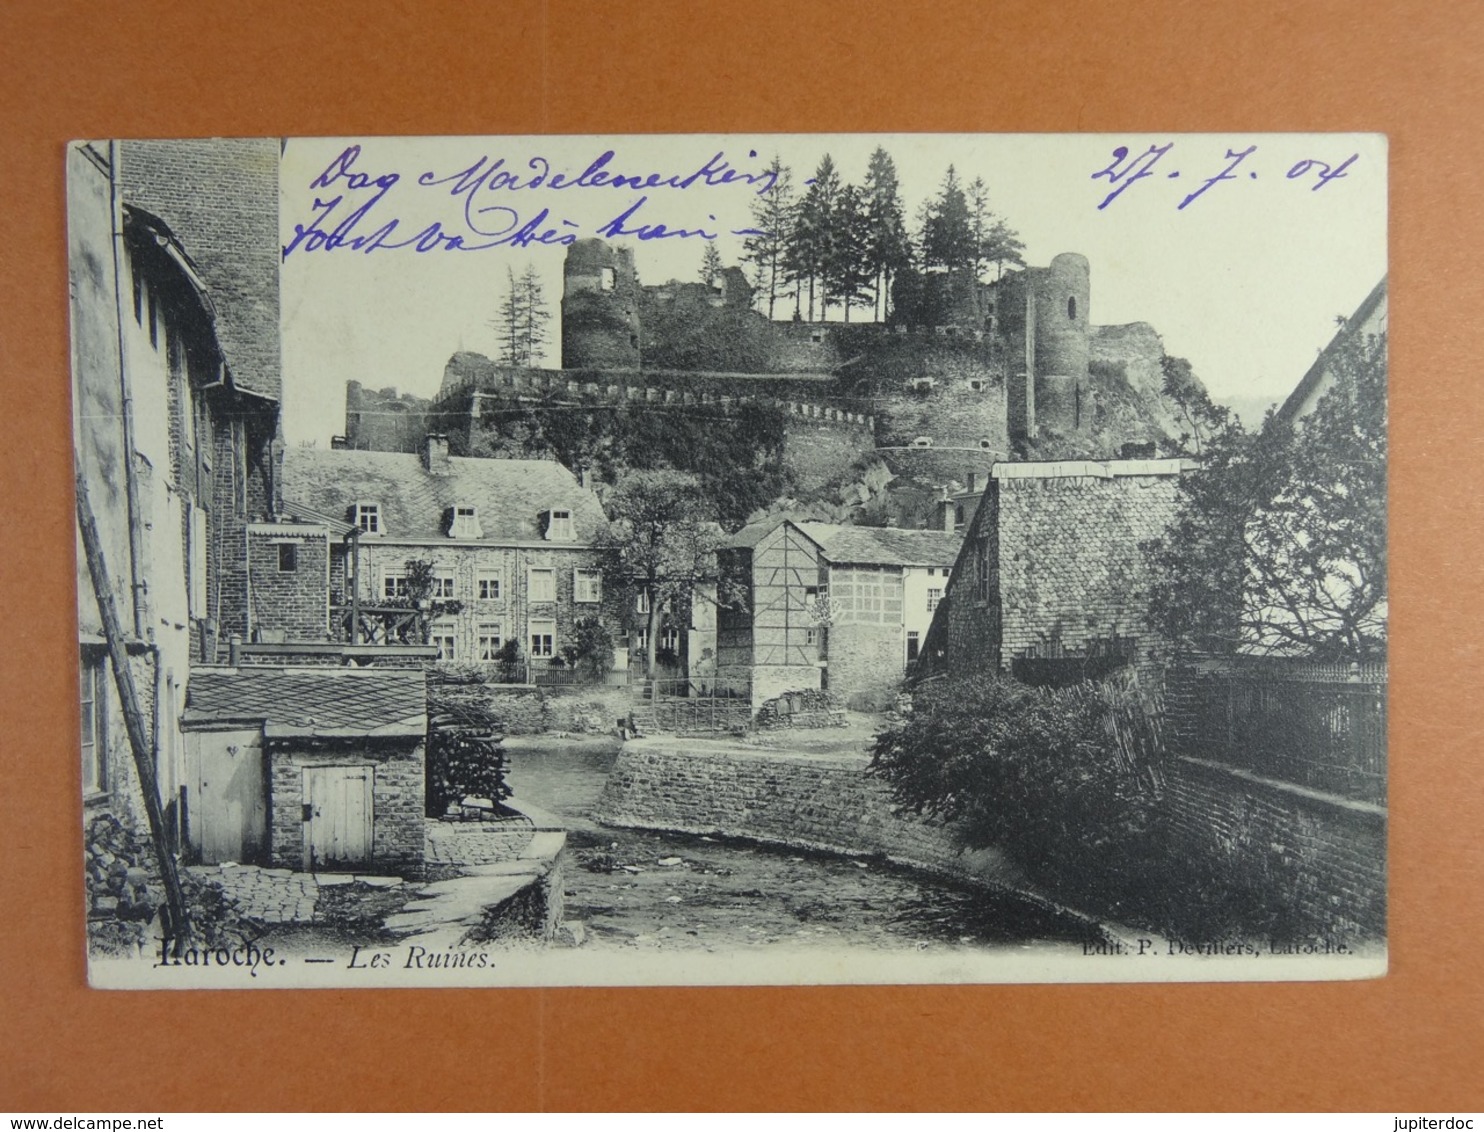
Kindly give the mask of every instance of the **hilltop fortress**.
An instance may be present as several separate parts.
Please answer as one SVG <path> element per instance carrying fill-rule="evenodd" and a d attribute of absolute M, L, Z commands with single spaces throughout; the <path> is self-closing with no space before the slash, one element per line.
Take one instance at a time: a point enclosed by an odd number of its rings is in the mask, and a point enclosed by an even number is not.
<path fill-rule="evenodd" d="M 632 249 L 591 238 L 570 245 L 564 262 L 559 369 L 509 368 L 467 351 L 450 357 L 438 395 L 430 402 L 349 383 L 345 442 L 350 447 L 416 450 L 427 430 L 446 431 L 457 448 L 479 427 L 496 427 L 513 402 L 530 406 L 644 407 L 727 418 L 752 405 L 778 410 L 782 416 L 784 463 L 800 491 L 818 490 L 850 467 L 878 459 L 921 496 L 952 492 L 1007 458 L 1115 457 L 1130 446 L 1148 452 L 1178 448 L 1177 412 L 1163 395 L 1162 343 L 1150 325 L 1093 326 L 1091 266 L 1085 257 L 1069 252 L 987 283 L 964 270 L 904 274 L 893 290 L 893 312 L 885 323 L 779 321 L 753 309 L 754 291 L 739 267 L 724 267 L 713 281 L 641 285 Z"/>

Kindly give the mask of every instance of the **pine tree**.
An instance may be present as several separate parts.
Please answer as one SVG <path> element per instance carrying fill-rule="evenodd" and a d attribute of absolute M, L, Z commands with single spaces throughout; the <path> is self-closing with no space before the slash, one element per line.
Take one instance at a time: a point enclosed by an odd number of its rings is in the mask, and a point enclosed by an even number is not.
<path fill-rule="evenodd" d="M 707 242 L 704 248 L 700 272 L 700 281 L 707 286 L 713 286 L 722 270 L 722 262 L 720 254 L 714 243 Z"/>
<path fill-rule="evenodd" d="M 819 293 L 819 311 L 821 320 L 828 305 L 828 286 L 824 280 L 825 264 L 830 260 L 835 234 L 835 214 L 841 189 L 839 176 L 832 158 L 826 153 L 821 161 L 800 204 L 790 239 L 787 256 L 791 278 L 808 285 L 808 320 L 814 322 L 816 287 Z"/>
<path fill-rule="evenodd" d="M 863 188 L 867 233 L 866 260 L 872 275 L 875 294 L 875 317 L 879 321 L 888 315 L 892 282 L 896 274 L 910 263 L 911 249 L 905 225 L 899 182 L 894 163 L 883 148 L 878 147 L 871 155 Z"/>
<path fill-rule="evenodd" d="M 753 266 L 754 280 L 759 297 L 765 299 L 767 318 L 774 319 L 777 299 L 787 296 L 788 275 L 785 266 L 787 247 L 795 221 L 798 204 L 792 184 L 791 171 L 776 153 L 767 171 L 773 177 L 772 188 L 754 200 L 751 210 L 752 224 L 758 234 L 747 237 L 744 242 L 744 260 Z"/>
<path fill-rule="evenodd" d="M 490 324 L 499 332 L 499 350 L 498 359 L 501 364 L 511 366 L 523 365 L 522 337 L 521 328 L 525 320 L 523 293 L 512 268 L 507 267 L 506 290 L 498 305 L 497 318 Z"/>
<path fill-rule="evenodd" d="M 1005 265 L 1024 266 L 1024 245 L 1014 230 L 1010 228 L 1003 218 L 995 218 L 989 230 L 985 244 L 981 251 L 981 257 L 987 263 L 996 264 L 996 278 L 1002 276 Z"/>
<path fill-rule="evenodd" d="M 924 249 L 927 266 L 942 266 L 952 269 L 972 266 L 974 253 L 969 206 L 954 167 L 950 164 L 939 194 L 928 215 L 924 233 Z"/>
<path fill-rule="evenodd" d="M 497 316 L 491 323 L 499 335 L 498 359 L 502 365 L 525 367 L 533 365 L 544 353 L 551 313 L 544 296 L 544 284 L 533 265 L 528 265 L 518 278 L 512 268 L 507 268 L 506 288 L 497 308 Z"/>
<path fill-rule="evenodd" d="M 533 365 L 545 352 L 547 327 L 550 319 L 550 310 L 545 301 L 543 284 L 534 266 L 530 264 L 519 279 L 523 303 L 522 338 L 524 365 Z"/>
<path fill-rule="evenodd" d="M 853 185 L 847 185 L 840 192 L 833 217 L 832 236 L 824 265 L 824 275 L 829 293 L 844 306 L 844 321 L 849 322 L 852 305 L 866 305 L 873 297 L 873 272 L 869 254 L 870 242 L 869 220 L 862 190 Z"/>
<path fill-rule="evenodd" d="M 976 177 L 969 187 L 967 195 L 973 252 L 973 270 L 976 280 L 982 276 L 986 263 L 984 255 L 994 218 L 989 208 L 988 189 L 981 177 Z"/>

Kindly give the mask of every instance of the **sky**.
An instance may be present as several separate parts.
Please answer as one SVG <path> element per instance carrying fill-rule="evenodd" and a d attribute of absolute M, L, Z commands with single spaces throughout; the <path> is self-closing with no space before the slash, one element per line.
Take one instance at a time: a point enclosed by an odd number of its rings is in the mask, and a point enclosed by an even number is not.
<path fill-rule="evenodd" d="M 1044 265 L 1059 252 L 1081 252 L 1091 263 L 1091 321 L 1098 326 L 1147 321 L 1161 334 L 1167 353 L 1188 358 L 1213 395 L 1243 409 L 1285 397 L 1336 330 L 1336 318 L 1351 314 L 1386 272 L 1386 139 L 1378 134 L 1127 135 L 737 135 L 468 138 L 289 139 L 281 163 L 283 418 L 286 441 L 326 443 L 343 430 L 346 381 L 430 397 L 437 390 L 448 356 L 461 349 L 496 354 L 495 312 L 509 271 L 538 270 L 555 316 L 560 304 L 563 237 L 614 233 L 634 250 L 641 283 L 697 279 L 705 244 L 714 242 L 725 264 L 741 262 L 743 235 L 772 157 L 779 154 L 800 190 L 827 152 L 846 182 L 861 182 L 872 150 L 882 146 L 895 160 L 909 223 L 921 202 L 936 194 L 951 164 L 965 186 L 977 176 L 988 186 L 991 209 L 1019 232 L 1030 265 Z M 559 365 L 559 333 L 553 317 L 545 365 Z"/>

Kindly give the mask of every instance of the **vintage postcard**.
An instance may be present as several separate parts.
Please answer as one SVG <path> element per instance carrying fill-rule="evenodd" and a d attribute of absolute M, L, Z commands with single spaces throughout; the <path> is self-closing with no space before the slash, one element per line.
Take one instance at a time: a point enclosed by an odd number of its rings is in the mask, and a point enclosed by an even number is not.
<path fill-rule="evenodd" d="M 1134 134 L 82 140 L 66 148 L 75 427 L 82 865 L 90 981 L 105 988 L 1285 980 L 1376 977 L 1387 969 L 1387 154 L 1380 135 L 1139 135 Z"/>

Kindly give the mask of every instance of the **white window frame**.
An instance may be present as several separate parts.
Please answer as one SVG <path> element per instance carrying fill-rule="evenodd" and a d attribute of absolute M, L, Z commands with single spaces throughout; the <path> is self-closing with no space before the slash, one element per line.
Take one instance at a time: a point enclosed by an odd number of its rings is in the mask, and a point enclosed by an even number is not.
<path fill-rule="evenodd" d="M 602 600 L 602 576 L 600 570 L 589 568 L 575 568 L 573 572 L 573 582 L 574 602 L 584 604 L 599 604 Z"/>
<path fill-rule="evenodd" d="M 383 600 L 397 600 L 408 597 L 408 581 L 405 572 L 388 567 L 383 567 L 380 572 L 379 596 Z"/>
<path fill-rule="evenodd" d="M 528 600 L 532 603 L 553 603 L 557 601 L 557 572 L 555 568 L 547 567 L 529 567 L 528 572 L 527 586 Z M 536 582 L 538 575 L 550 579 L 549 597 L 539 594 Z M 542 593 L 546 592 L 543 586 Z"/>
<path fill-rule="evenodd" d="M 105 653 L 84 650 L 80 657 L 80 713 L 81 719 L 80 752 L 82 763 L 82 782 L 84 797 L 106 793 L 108 789 L 107 743 L 107 695 L 109 666 Z"/>
<path fill-rule="evenodd" d="M 547 659 L 557 655 L 557 623 L 555 618 L 530 618 L 527 635 L 530 659 Z M 540 641 L 544 637 L 546 641 Z"/>
<path fill-rule="evenodd" d="M 650 597 L 648 591 L 642 589 L 636 592 L 634 607 L 635 612 L 642 614 L 649 614 L 651 611 L 651 606 Z"/>
<path fill-rule="evenodd" d="M 477 507 L 469 504 L 456 504 L 453 509 L 449 533 L 450 537 L 476 539 L 482 537 L 482 531 L 479 524 Z"/>
<path fill-rule="evenodd" d="M 429 643 L 438 648 L 437 661 L 453 661 L 457 659 L 457 623 L 450 619 L 440 619 L 433 623 L 429 631 Z"/>
<path fill-rule="evenodd" d="M 477 625 L 476 642 L 477 659 L 483 662 L 492 662 L 496 660 L 498 652 L 503 645 L 502 626 L 500 622 L 482 622 Z"/>
<path fill-rule="evenodd" d="M 503 601 L 503 574 L 499 571 L 482 570 L 478 572 L 476 579 L 475 598 L 481 601 Z"/>
<path fill-rule="evenodd" d="M 356 503 L 355 518 L 355 525 L 363 534 L 380 535 L 385 533 L 379 502 L 362 501 Z"/>
<path fill-rule="evenodd" d="M 548 541 L 565 542 L 574 541 L 575 537 L 574 515 L 570 508 L 553 508 L 549 510 L 546 537 Z"/>
<path fill-rule="evenodd" d="M 441 569 L 434 572 L 430 597 L 435 600 L 454 600 L 457 596 L 457 582 L 455 572 L 451 569 Z"/>
<path fill-rule="evenodd" d="M 928 587 L 926 591 L 926 609 L 928 613 L 932 613 L 937 609 L 943 598 L 945 592 L 943 588 L 933 587 Z"/>

